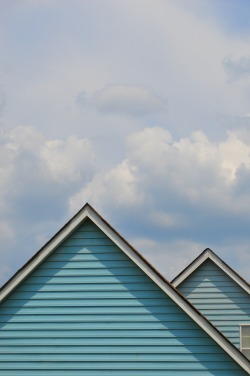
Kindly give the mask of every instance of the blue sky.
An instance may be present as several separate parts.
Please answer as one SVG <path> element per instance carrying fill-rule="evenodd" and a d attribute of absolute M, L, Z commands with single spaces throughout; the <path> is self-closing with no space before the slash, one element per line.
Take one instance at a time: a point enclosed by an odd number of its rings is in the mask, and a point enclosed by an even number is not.
<path fill-rule="evenodd" d="M 249 22 L 250 4 L 245 0 L 125 0 L 70 0 L 3 0 L 0 4 L 0 196 L 0 258 L 1 262 L 0 282 L 4 282 L 30 257 L 76 212 L 88 201 L 93 206 L 169 279 L 173 278 L 181 269 L 208 246 L 247 279 L 250 262 L 250 189 L 250 26 Z"/>

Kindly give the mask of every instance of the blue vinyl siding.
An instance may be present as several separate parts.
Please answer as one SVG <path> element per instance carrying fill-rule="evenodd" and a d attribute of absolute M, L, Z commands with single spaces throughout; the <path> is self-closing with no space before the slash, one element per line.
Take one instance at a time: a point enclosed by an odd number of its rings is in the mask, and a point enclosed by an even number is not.
<path fill-rule="evenodd" d="M 175 376 L 242 376 L 247 374 L 202 330 L 108 238 L 92 223 L 88 220 L 50 256 L 24 281 L 16 289 L 0 306 L 0 376 Z"/>
<path fill-rule="evenodd" d="M 234 345 L 240 348 L 240 324 L 249 323 L 250 325 L 250 295 L 244 290 L 211 260 L 207 260 L 199 267 L 184 281 L 178 287 L 179 291 L 217 327 Z"/>

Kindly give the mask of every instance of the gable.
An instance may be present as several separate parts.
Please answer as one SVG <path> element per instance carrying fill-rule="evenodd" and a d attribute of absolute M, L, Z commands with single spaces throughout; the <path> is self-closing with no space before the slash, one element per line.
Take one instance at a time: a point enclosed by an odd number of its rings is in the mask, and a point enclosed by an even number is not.
<path fill-rule="evenodd" d="M 165 375 L 229 375 L 243 375 L 248 374 L 203 330 L 142 270 L 108 237 L 88 218 L 17 286 L 3 301 L 0 306 L 0 375 L 9 376 L 47 376 L 76 375 L 101 376 L 113 374 L 117 376 L 134 375 L 158 376 Z"/>
<path fill-rule="evenodd" d="M 240 324 L 246 323 L 250 324 L 250 296 L 242 287 L 210 259 L 207 259 L 178 286 L 179 291 L 198 309 L 237 347 L 240 348 Z"/>
<path fill-rule="evenodd" d="M 173 279 L 171 283 L 172 283 L 174 287 L 177 287 L 190 275 L 201 265 L 208 259 L 212 261 L 234 281 L 244 290 L 250 295 L 250 287 L 249 283 L 245 280 L 234 270 L 212 251 L 210 248 L 206 248 L 201 254 Z"/>

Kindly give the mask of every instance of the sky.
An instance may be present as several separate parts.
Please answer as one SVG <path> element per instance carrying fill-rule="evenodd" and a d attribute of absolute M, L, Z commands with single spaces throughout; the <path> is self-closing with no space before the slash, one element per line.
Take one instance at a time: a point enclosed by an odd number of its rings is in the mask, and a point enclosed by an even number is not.
<path fill-rule="evenodd" d="M 4 283 L 68 221 L 87 201 L 166 277 L 170 280 L 206 248 L 210 248 L 249 282 L 250 247 L 250 2 L 246 0 L 0 0 L 0 269 L 0 284 Z"/>

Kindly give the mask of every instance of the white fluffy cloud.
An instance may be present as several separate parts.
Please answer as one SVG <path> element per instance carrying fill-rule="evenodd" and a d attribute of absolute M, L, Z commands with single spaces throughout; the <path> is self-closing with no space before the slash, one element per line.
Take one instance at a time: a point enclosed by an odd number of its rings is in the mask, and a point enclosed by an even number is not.
<path fill-rule="evenodd" d="M 61 183 L 82 181 L 85 177 L 91 176 L 95 165 L 95 157 L 92 144 L 88 139 L 79 139 L 74 136 L 70 136 L 66 141 L 58 139 L 46 141 L 42 148 L 41 147 L 40 158 L 42 163 L 45 168 L 45 173 L 49 173 L 52 179 Z"/>
<path fill-rule="evenodd" d="M 203 132 L 195 132 L 189 137 L 172 140 L 168 131 L 158 127 L 154 128 L 147 128 L 143 131 L 131 136 L 128 142 L 130 163 L 136 166 L 139 175 L 146 187 L 153 184 L 160 186 L 160 191 L 164 187 L 168 191 L 187 199 L 195 205 L 199 204 L 201 208 L 212 204 L 220 207 L 227 211 L 239 212 L 246 210 L 246 197 L 237 196 L 237 202 L 235 202 L 234 192 L 241 179 L 240 173 L 243 168 L 246 173 L 250 173 L 250 144 L 243 141 L 233 132 L 229 133 L 226 139 L 219 142 L 213 142 L 209 140 Z M 208 205 L 208 198 L 210 202 Z"/>
<path fill-rule="evenodd" d="M 203 132 L 195 132 L 189 137 L 174 140 L 168 130 L 160 127 L 151 127 L 131 135 L 128 140 L 128 147 L 127 158 L 114 168 L 95 179 L 83 191 L 85 197 L 99 202 L 106 201 L 109 196 L 117 203 L 133 205 L 149 198 L 153 199 L 154 195 L 157 191 L 162 195 L 154 197 L 155 201 L 160 200 L 164 201 L 163 192 L 180 197 L 195 205 L 199 205 L 203 208 L 208 206 L 215 205 L 226 211 L 238 213 L 246 211 L 246 202 L 250 197 L 240 196 L 235 197 L 235 191 L 240 183 L 244 172 L 246 174 L 250 173 L 250 145 L 242 140 L 233 132 L 229 133 L 226 139 L 219 142 L 210 141 Z"/>
<path fill-rule="evenodd" d="M 93 147 L 91 143 L 88 139 L 71 136 L 66 140 L 58 139 L 46 140 L 42 133 L 36 130 L 32 127 L 24 126 L 15 128 L 8 132 L 2 132 L 1 142 L 2 146 L 1 151 L 2 156 L 0 164 L 0 171 L 4 181 L 4 175 L 9 177 L 22 166 L 23 169 L 27 168 L 27 174 L 29 166 L 33 165 L 42 178 L 50 176 L 52 180 L 62 183 L 69 183 L 83 179 L 85 175 L 89 175 L 93 171 L 95 164 L 95 157 Z M 25 162 L 30 163 L 25 168 Z"/>
<path fill-rule="evenodd" d="M 165 110 L 166 105 L 164 100 L 155 94 L 147 87 L 135 85 L 128 85 L 114 84 L 105 86 L 102 90 L 96 92 L 92 95 L 88 97 L 84 92 L 78 96 L 78 103 L 100 113 L 125 115 L 134 116 L 143 116 Z"/>
<path fill-rule="evenodd" d="M 121 208 L 125 208 L 128 206 L 137 206 L 142 202 L 143 196 L 143 192 L 139 192 L 137 189 L 137 184 L 136 169 L 130 165 L 128 160 L 125 160 L 116 167 L 104 173 L 97 173 L 94 177 L 92 181 L 88 184 L 74 196 L 70 200 L 70 211 L 74 212 L 79 205 L 80 202 L 97 202 L 99 207 L 110 205 L 114 205 Z"/>
<path fill-rule="evenodd" d="M 39 132 L 32 127 L 23 126 L 1 133 L 0 164 L 0 233 L 1 239 L 0 254 L 6 273 L 10 268 L 9 264 L 21 266 L 17 262 L 26 258 L 42 244 L 42 240 L 48 239 L 48 234 L 53 235 L 51 229 L 59 220 L 62 215 L 66 216 L 68 198 L 88 182 L 93 176 L 95 169 L 95 157 L 91 142 L 84 138 L 78 138 L 71 136 L 66 139 L 48 140 Z M 11 252 L 16 252 L 14 259 Z"/>
<path fill-rule="evenodd" d="M 130 224 L 130 236 L 134 237 L 134 242 L 160 266 L 159 260 L 173 260 L 172 253 L 176 253 L 175 257 L 177 261 L 167 268 L 172 278 L 178 263 L 182 265 L 187 258 L 187 254 L 198 255 L 205 248 L 220 244 L 222 248 L 228 249 L 229 239 L 249 225 L 249 215 L 250 195 L 248 191 L 250 176 L 250 143 L 241 139 L 236 133 L 230 132 L 225 139 L 220 142 L 211 141 L 203 132 L 195 132 L 189 137 L 174 139 L 168 131 L 160 127 L 151 127 L 135 133 L 130 136 L 127 142 L 127 152 L 126 159 L 109 171 L 98 173 L 88 185 L 69 200 L 72 213 L 79 207 L 81 202 L 86 200 L 93 204 L 103 213 L 109 212 L 119 227 L 122 222 L 125 229 Z"/>

